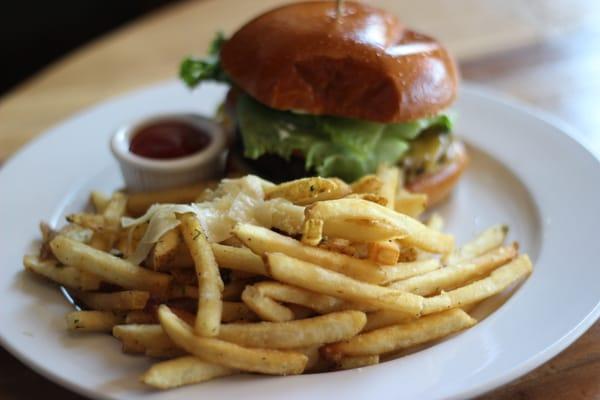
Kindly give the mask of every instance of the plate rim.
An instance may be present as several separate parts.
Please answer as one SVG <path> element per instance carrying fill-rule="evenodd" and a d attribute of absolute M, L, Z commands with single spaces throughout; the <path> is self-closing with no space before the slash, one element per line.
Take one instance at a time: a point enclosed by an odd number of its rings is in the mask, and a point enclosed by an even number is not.
<path fill-rule="evenodd" d="M 452 398 L 473 397 L 493 390 L 527 373 L 561 353 L 590 328 L 600 318 L 600 298 L 597 303 L 581 321 L 551 345 L 533 355 L 519 364 L 500 372 L 489 378 L 470 387 L 466 387 L 453 393 Z M 592 156 L 600 169 L 600 155 L 582 134 L 577 134 L 577 130 L 561 119 L 547 112 L 508 95 L 478 84 L 463 82 L 461 90 L 476 96 L 483 97 L 490 101 L 499 103 L 515 112 L 525 113 L 530 117 L 542 121 L 555 128 L 578 144 L 582 150 Z M 95 110 L 107 104 L 122 100 L 132 95 L 141 95 L 174 82 L 170 79 L 138 88 L 104 100 L 89 107 L 81 109 L 43 131 L 6 159 L 0 169 L 0 176 L 4 175 L 6 168 L 43 139 L 58 134 L 57 130 L 64 124 Z M 50 380 L 76 393 L 95 398 L 113 398 L 106 394 L 77 384 L 72 380 L 65 379 L 51 369 L 44 366 L 17 347 L 12 345 L 6 337 L 4 331 L 0 326 L 0 345 L 29 368 Z"/>

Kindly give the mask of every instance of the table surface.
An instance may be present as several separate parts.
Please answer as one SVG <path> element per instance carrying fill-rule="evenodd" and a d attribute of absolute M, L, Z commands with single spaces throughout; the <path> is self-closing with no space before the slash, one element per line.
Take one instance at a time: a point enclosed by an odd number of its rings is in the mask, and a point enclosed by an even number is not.
<path fill-rule="evenodd" d="M 571 2 L 543 0 L 492 2 L 457 0 L 450 3 L 442 0 L 425 0 L 418 2 L 399 2 L 392 0 L 374 1 L 384 6 L 419 28 L 443 38 L 459 59 L 463 78 L 502 91 L 548 111 L 575 127 L 592 150 L 600 154 L 600 114 L 597 110 L 600 91 L 600 39 L 598 6 L 582 1 Z M 219 29 L 230 32 L 250 16 L 283 1 L 276 0 L 257 0 L 250 2 L 220 1 L 187 2 L 168 7 L 105 36 L 54 64 L 0 99 L 0 161 L 8 157 L 34 136 L 77 111 L 104 99 L 147 84 L 173 77 L 179 60 L 187 53 L 202 54 L 212 34 Z M 581 399 L 600 398 L 600 321 L 561 354 L 527 375 L 482 397 L 486 399 L 535 399 L 558 398 Z M 42 393 L 46 396 L 67 399 L 79 397 L 45 379 L 26 367 L 4 350 L 0 348 L 0 400 L 35 397 Z"/>

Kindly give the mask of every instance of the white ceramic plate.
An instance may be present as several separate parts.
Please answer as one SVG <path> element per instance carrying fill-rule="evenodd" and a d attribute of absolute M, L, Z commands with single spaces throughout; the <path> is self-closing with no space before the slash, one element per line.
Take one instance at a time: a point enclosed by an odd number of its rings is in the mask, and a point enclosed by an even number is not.
<path fill-rule="evenodd" d="M 600 312 L 600 269 L 597 264 L 597 241 L 600 170 L 600 162 L 560 126 L 543 115 L 472 86 L 464 85 L 455 108 L 459 116 L 456 130 L 471 146 L 472 164 L 456 193 L 441 209 L 450 229 L 463 241 L 488 225 L 500 222 L 511 224 L 511 239 L 520 241 L 522 250 L 530 254 L 535 264 L 534 274 L 500 309 L 471 329 L 426 350 L 396 360 L 363 369 L 316 375 L 281 377 L 238 376 L 165 392 L 154 392 L 143 387 L 136 378 L 150 363 L 143 358 L 121 354 L 118 342 L 107 335 L 70 335 L 64 329 L 64 314 L 71 309 L 56 287 L 21 271 L 22 255 L 34 248 L 40 219 L 60 226 L 66 213 L 84 208 L 90 189 L 110 191 L 123 184 L 108 147 L 109 136 L 122 124 L 158 112 L 189 111 L 210 114 L 223 97 L 223 87 L 208 85 L 192 94 L 175 81 L 123 96 L 81 113 L 44 134 L 21 151 L 0 170 L 0 289 L 2 294 L 0 332 L 3 345 L 25 363 L 47 377 L 75 391 L 92 397 L 169 399 L 198 398 L 238 399 L 243 398 L 282 399 L 311 398 L 462 398 L 476 395 L 505 383 L 535 368 L 568 346 L 596 320 Z"/>

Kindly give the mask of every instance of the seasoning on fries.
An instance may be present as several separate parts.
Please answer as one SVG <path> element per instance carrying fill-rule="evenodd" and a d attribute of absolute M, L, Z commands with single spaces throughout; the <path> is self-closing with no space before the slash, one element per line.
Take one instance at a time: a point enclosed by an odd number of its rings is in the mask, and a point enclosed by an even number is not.
<path fill-rule="evenodd" d="M 65 287 L 83 309 L 67 313 L 66 328 L 72 332 L 111 333 L 121 344 L 123 352 L 159 359 L 140 379 L 146 384 L 157 389 L 167 389 L 246 372 L 284 375 L 358 368 L 376 364 L 401 351 L 412 350 L 477 324 L 469 314 L 478 303 L 519 283 L 531 273 L 532 265 L 527 255 L 520 254 L 517 244 L 505 245 L 508 228 L 504 225 L 495 225 L 456 249 L 453 236 L 443 231 L 444 219 L 436 213 L 422 221 L 418 219 L 427 200 L 404 190 L 401 173 L 394 167 L 381 167 L 376 175 L 368 175 L 351 184 L 330 178 L 305 178 L 276 185 L 253 176 L 225 180 L 195 204 L 155 204 L 151 202 L 196 198 L 203 184 L 185 189 L 180 196 L 175 192 L 103 195 L 95 191 L 90 197 L 96 212 L 70 214 L 67 226 L 57 231 L 42 223 L 42 248 L 39 255 L 24 256 L 25 269 Z"/>

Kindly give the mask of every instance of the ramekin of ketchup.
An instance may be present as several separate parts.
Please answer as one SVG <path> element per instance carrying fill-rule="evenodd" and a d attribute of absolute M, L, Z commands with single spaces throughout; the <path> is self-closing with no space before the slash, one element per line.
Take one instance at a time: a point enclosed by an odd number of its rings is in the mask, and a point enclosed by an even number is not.
<path fill-rule="evenodd" d="M 218 176 L 223 170 L 226 135 L 219 124 L 207 118 L 192 114 L 166 114 L 152 117 L 121 128 L 116 132 L 111 141 L 111 150 L 119 162 L 128 190 L 133 191 L 145 191 L 165 189 L 198 182 Z"/>

